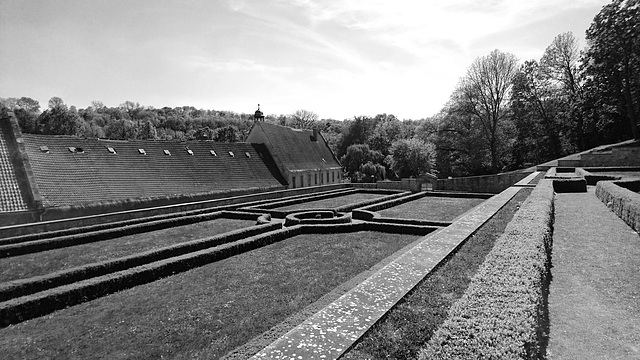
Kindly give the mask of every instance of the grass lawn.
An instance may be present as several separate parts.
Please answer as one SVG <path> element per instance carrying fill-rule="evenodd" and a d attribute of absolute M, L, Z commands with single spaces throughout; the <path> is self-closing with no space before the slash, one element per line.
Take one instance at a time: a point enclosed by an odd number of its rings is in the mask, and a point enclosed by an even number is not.
<path fill-rule="evenodd" d="M 0 259 L 0 282 L 43 275 L 56 271 L 106 260 L 113 259 L 141 252 L 201 238 L 208 237 L 255 225 L 255 221 L 220 218 L 213 220 L 138 234 L 102 241 L 18 256 Z"/>
<path fill-rule="evenodd" d="M 466 242 L 458 250 L 449 260 L 433 272 L 415 288 L 380 321 L 374 325 L 356 345 L 340 359 L 405 359 L 416 358 L 417 354 L 447 317 L 448 311 L 452 304 L 459 299 L 466 290 L 471 280 L 498 238 L 503 233 L 506 226 L 512 218 L 516 210 L 531 192 L 531 189 L 522 189 L 499 212 L 486 223 Z"/>
<path fill-rule="evenodd" d="M 379 214 L 383 217 L 413 219 L 442 221 L 451 221 L 462 214 L 485 201 L 485 199 L 465 198 L 435 197 L 426 196 L 419 199 L 401 204 L 394 207 L 378 211 Z"/>
<path fill-rule="evenodd" d="M 284 211 L 297 210 L 304 210 L 324 208 L 335 208 L 347 205 L 355 204 L 361 202 L 384 197 L 390 195 L 386 194 L 364 193 L 356 193 L 347 195 L 318 200 L 292 205 L 276 208 L 276 210 Z"/>
<path fill-rule="evenodd" d="M 117 358 L 155 359 L 163 357 L 178 358 L 218 358 L 301 310 L 338 286 L 417 239 L 415 235 L 400 235 L 371 232 L 323 235 L 302 235 L 202 267 L 59 311 L 52 314 L 0 329 L 0 348 L 5 359 L 36 359 L 49 358 L 80 359 Z"/>

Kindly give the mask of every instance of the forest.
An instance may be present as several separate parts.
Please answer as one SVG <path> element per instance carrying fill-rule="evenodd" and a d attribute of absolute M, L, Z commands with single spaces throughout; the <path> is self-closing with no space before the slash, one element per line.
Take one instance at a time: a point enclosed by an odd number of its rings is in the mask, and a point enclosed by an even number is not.
<path fill-rule="evenodd" d="M 539 58 L 521 61 L 514 55 L 497 49 L 475 60 L 461 77 L 449 100 L 436 115 L 419 119 L 398 119 L 393 114 L 359 115 L 345 120 L 321 119 L 312 111 L 302 109 L 286 115 L 266 115 L 265 121 L 297 128 L 319 128 L 352 181 L 357 182 L 416 176 L 428 171 L 442 177 L 480 175 L 521 169 L 600 145 L 631 139 L 640 140 L 640 0 L 613 0 L 596 15 L 586 33 L 586 44 L 582 49 L 571 31 L 557 35 Z M 28 97 L 0 98 L 0 111 L 14 113 L 23 132 L 117 139 L 178 140 L 211 140 L 221 142 L 241 142 L 246 138 L 254 121 L 252 113 L 198 109 L 191 106 L 154 108 L 128 100 L 117 107 L 108 107 L 98 100 L 86 108 L 68 107 L 60 97 L 52 97 L 43 111 L 39 102 Z"/>

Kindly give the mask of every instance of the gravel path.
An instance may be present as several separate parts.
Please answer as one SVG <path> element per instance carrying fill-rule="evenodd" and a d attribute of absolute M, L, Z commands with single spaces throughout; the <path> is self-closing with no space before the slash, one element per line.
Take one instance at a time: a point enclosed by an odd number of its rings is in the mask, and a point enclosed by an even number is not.
<path fill-rule="evenodd" d="M 594 187 L 590 187 L 587 193 L 558 194 L 555 203 L 555 219 L 552 258 L 552 281 L 550 285 L 549 304 L 550 333 L 547 354 L 549 359 L 640 359 L 640 235 L 635 232 L 594 196 Z"/>

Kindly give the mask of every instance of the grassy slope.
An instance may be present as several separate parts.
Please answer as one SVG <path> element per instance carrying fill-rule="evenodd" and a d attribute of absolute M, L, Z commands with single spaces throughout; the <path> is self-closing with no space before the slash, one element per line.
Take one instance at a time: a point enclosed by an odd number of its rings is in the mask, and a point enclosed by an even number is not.
<path fill-rule="evenodd" d="M 47 274 L 56 271 L 82 265 L 121 257 L 144 251 L 163 247 L 200 238 L 208 237 L 255 225 L 255 221 L 219 218 L 209 221 L 133 235 L 102 241 L 14 257 L 0 259 L 0 283 L 12 280 Z"/>
<path fill-rule="evenodd" d="M 550 358 L 592 359 L 597 358 L 640 358 L 640 287 L 640 236 L 609 210 L 594 195 L 591 187 L 588 193 L 572 194 L 558 194 L 555 203 L 555 217 L 552 259 L 552 281 L 550 285 L 549 306 L 550 333 L 547 354 Z"/>
<path fill-rule="evenodd" d="M 66 358 L 157 358 L 164 356 L 182 358 L 198 357 L 217 358 L 296 313 L 339 285 L 416 239 L 416 236 L 362 232 L 364 233 L 300 236 L 196 269 L 60 311 L 0 330 L 0 345 L 5 359 L 21 358 L 36 359 L 49 357 Z"/>
<path fill-rule="evenodd" d="M 491 219 L 484 225 L 443 265 L 433 272 L 379 322 L 345 355 L 342 359 L 382 359 L 393 358 L 398 359 L 415 358 L 422 347 L 446 318 L 451 305 L 462 296 L 470 281 L 497 239 L 501 235 L 517 209 L 530 193 L 530 189 L 523 189 Z"/>
<path fill-rule="evenodd" d="M 388 209 L 382 210 L 378 212 L 382 217 L 402 218 L 428 220 L 441 221 L 451 221 L 461 214 L 467 211 L 485 201 L 484 199 L 462 198 L 430 197 L 427 196 L 422 198 L 399 205 Z"/>

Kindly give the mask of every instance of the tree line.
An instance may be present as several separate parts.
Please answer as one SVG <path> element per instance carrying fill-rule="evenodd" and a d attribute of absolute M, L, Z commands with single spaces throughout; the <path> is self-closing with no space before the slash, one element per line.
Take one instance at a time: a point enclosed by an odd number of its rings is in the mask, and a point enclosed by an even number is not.
<path fill-rule="evenodd" d="M 373 181 L 415 176 L 431 171 L 441 177 L 479 175 L 524 168 L 607 143 L 640 138 L 638 129 L 640 110 L 640 0 L 613 0 L 596 15 L 586 34 L 587 45 L 582 49 L 571 32 L 557 35 L 541 57 L 520 62 L 515 55 L 497 50 L 476 59 L 468 68 L 443 108 L 434 116 L 417 120 L 400 120 L 393 115 L 359 116 L 344 120 L 320 119 L 313 111 L 299 110 L 287 115 L 266 115 L 265 121 L 297 128 L 319 128 L 352 181 Z M 58 97 L 50 98 L 47 109 L 41 112 L 39 102 L 27 97 L 0 99 L 0 108 L 13 111 L 23 132 L 120 139 L 244 141 L 254 121 L 252 113 L 197 109 L 192 106 L 153 108 L 128 100 L 117 107 L 107 107 L 98 100 L 83 110 L 68 106 Z"/>

